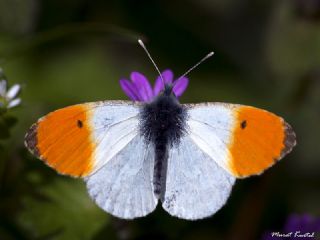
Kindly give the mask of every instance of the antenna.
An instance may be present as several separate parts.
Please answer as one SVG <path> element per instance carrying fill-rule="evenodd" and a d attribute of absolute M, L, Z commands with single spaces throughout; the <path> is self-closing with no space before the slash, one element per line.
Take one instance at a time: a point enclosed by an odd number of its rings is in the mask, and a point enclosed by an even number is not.
<path fill-rule="evenodd" d="M 149 58 L 153 64 L 157 71 L 158 72 L 163 84 L 163 86 L 165 86 L 165 82 L 161 73 L 153 59 L 145 46 L 142 40 L 140 39 L 138 39 L 138 41 L 139 45 L 143 48 Z"/>
<path fill-rule="evenodd" d="M 196 64 L 187 71 L 176 80 L 174 81 L 176 82 L 178 82 L 176 81 L 184 77 L 188 74 L 203 62 L 214 55 L 214 52 L 211 52 L 208 54 L 203 58 Z"/>

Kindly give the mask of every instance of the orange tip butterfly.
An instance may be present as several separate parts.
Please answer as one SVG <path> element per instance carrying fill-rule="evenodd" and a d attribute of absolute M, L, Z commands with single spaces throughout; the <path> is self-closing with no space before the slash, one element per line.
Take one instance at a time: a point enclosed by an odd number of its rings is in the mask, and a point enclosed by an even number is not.
<path fill-rule="evenodd" d="M 167 84 L 143 43 L 140 39 L 139 42 L 156 68 L 162 81 L 163 89 L 155 98 L 148 102 L 126 101 L 105 101 L 79 104 L 54 111 L 39 119 L 28 131 L 25 138 L 25 144 L 30 152 L 61 174 L 84 178 L 90 197 L 105 211 L 120 218 L 131 219 L 144 216 L 152 212 L 160 200 L 164 209 L 173 216 L 190 220 L 202 219 L 213 215 L 226 203 L 236 179 L 260 174 L 290 152 L 296 143 L 294 130 L 280 117 L 267 111 L 253 107 L 236 104 L 218 103 L 180 104 L 173 90 L 175 84 Z M 214 53 L 209 53 L 206 57 L 184 74 L 180 79 Z"/>

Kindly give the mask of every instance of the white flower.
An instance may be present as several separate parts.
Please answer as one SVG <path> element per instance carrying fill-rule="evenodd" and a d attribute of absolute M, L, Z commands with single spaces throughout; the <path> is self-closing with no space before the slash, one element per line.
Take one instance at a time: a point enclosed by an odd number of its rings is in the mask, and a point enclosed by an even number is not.
<path fill-rule="evenodd" d="M 16 84 L 12 86 L 8 91 L 6 95 L 7 99 L 11 99 L 10 100 L 15 98 L 18 94 L 21 88 L 19 84 Z"/>
<path fill-rule="evenodd" d="M 0 80 L 0 107 L 12 108 L 17 106 L 21 103 L 21 99 L 17 97 L 21 89 L 21 87 L 19 84 L 15 84 L 7 90 L 7 81 L 5 80 Z"/>
<path fill-rule="evenodd" d="M 6 80 L 0 80 L 0 97 L 5 97 L 6 90 L 7 86 L 7 84 Z"/>
<path fill-rule="evenodd" d="M 17 99 L 14 99 L 8 103 L 7 108 L 12 108 L 19 105 L 21 103 L 21 99 L 19 98 L 15 98 Z"/>

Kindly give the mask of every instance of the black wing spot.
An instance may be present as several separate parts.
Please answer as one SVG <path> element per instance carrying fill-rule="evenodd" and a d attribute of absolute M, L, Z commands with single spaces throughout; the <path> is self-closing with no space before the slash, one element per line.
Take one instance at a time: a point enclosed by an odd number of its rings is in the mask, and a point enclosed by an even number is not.
<path fill-rule="evenodd" d="M 245 129 L 247 126 L 247 121 L 245 120 L 243 121 L 242 121 L 240 125 L 242 129 Z"/>
<path fill-rule="evenodd" d="M 84 127 L 83 126 L 83 122 L 80 120 L 77 121 L 77 126 L 80 128 Z"/>

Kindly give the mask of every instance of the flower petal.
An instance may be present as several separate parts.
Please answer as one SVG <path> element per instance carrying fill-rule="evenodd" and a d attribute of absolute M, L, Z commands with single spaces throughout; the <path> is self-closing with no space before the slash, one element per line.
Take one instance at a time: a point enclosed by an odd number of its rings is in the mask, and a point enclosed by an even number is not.
<path fill-rule="evenodd" d="M 139 94 L 139 96 L 141 99 L 141 101 L 148 101 L 152 99 L 154 95 L 150 84 L 146 77 L 140 73 L 138 72 L 132 72 L 130 76 L 132 81 L 134 84 Z"/>
<path fill-rule="evenodd" d="M 187 87 L 189 82 L 188 78 L 184 77 L 182 78 L 181 78 L 175 81 L 174 84 L 173 91 L 177 97 L 179 97 L 183 94 Z"/>
<path fill-rule="evenodd" d="M 7 106 L 8 109 L 11 108 L 18 106 L 21 102 L 21 99 L 19 98 L 17 98 L 9 102 L 9 104 Z"/>
<path fill-rule="evenodd" d="M 6 92 L 7 86 L 7 81 L 5 80 L 0 80 L 0 96 L 3 97 L 4 97 Z"/>
<path fill-rule="evenodd" d="M 284 230 L 284 231 L 289 232 L 301 231 L 302 232 L 316 232 L 320 231 L 320 218 L 318 217 L 314 217 L 308 214 L 299 215 L 295 214 L 289 216 L 285 225 Z"/>
<path fill-rule="evenodd" d="M 173 79 L 173 72 L 169 69 L 167 69 L 165 70 L 161 73 L 165 81 L 165 83 L 172 83 Z"/>
<path fill-rule="evenodd" d="M 137 94 L 137 89 L 136 89 L 134 84 L 129 81 L 125 79 L 121 79 L 120 81 L 120 85 L 122 89 L 129 98 L 134 101 L 139 101 L 139 100 L 141 101 L 141 99 L 139 99 L 138 93 Z"/>
<path fill-rule="evenodd" d="M 165 70 L 161 73 L 161 74 L 164 79 L 165 84 L 171 84 L 173 80 L 173 72 L 169 69 Z M 159 93 L 164 87 L 160 76 L 158 76 L 155 82 L 154 88 L 153 93 L 154 91 L 154 96 L 157 96 Z"/>
<path fill-rule="evenodd" d="M 12 86 L 8 91 L 6 95 L 7 99 L 10 99 L 8 100 L 15 98 L 18 94 L 21 88 L 22 87 L 18 84 L 16 84 Z"/>
<path fill-rule="evenodd" d="M 154 96 L 157 96 L 161 91 L 164 87 L 162 81 L 160 77 L 158 77 L 155 82 L 154 88 L 153 90 Z"/>

